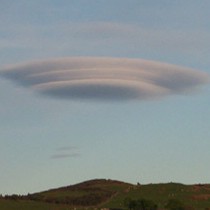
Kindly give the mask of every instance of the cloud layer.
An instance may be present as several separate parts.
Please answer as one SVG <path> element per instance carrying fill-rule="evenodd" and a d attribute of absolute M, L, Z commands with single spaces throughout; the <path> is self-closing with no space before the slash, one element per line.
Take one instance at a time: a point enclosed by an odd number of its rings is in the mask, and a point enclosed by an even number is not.
<path fill-rule="evenodd" d="M 209 77 L 206 73 L 179 66 L 147 60 L 137 59 L 119 58 L 97 57 L 69 57 L 63 58 L 31 62 L 8 66 L 2 69 L 0 73 L 3 76 L 14 81 L 23 86 L 31 88 L 43 94 L 54 97 L 68 99 L 80 99 L 103 100 L 127 100 L 136 99 L 140 100 L 153 99 L 175 94 L 183 94 L 187 92 L 192 91 L 198 87 L 209 82 Z"/>

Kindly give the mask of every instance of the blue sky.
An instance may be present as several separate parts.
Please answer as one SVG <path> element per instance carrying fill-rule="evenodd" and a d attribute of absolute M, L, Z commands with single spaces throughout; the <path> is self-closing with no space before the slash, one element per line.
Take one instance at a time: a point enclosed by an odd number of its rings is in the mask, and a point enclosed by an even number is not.
<path fill-rule="evenodd" d="M 92 99 L 86 100 L 71 98 L 66 99 L 42 94 L 30 87 L 18 85 L 19 79 L 10 80 L 0 75 L 0 96 L 1 100 L 0 111 L 0 187 L 0 194 L 24 194 L 72 184 L 94 178 L 111 178 L 133 183 L 181 182 L 186 184 L 193 183 L 210 183 L 210 169 L 209 162 L 210 134 L 209 130 L 210 120 L 210 108 L 209 84 L 203 85 L 200 89 L 189 93 L 181 92 L 150 100 L 127 100 L 118 101 L 112 100 L 104 101 Z M 32 62 L 40 59 L 50 61 L 57 58 L 86 57 L 99 57 L 127 59 L 140 59 L 183 66 L 210 74 L 210 39 L 209 14 L 210 2 L 206 0 L 178 0 L 174 1 L 162 0 L 63 0 L 59 1 L 49 0 L 2 0 L 0 16 L 0 70 L 11 64 L 16 68 L 16 63 Z M 185 81 L 181 85 L 186 86 Z"/>

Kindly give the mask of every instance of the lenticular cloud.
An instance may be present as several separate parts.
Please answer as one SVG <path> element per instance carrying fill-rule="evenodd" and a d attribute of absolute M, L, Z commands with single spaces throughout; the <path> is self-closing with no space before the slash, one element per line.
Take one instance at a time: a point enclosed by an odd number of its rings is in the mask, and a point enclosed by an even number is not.
<path fill-rule="evenodd" d="M 140 99 L 138 100 L 154 99 L 169 95 L 178 94 L 182 94 L 191 91 L 208 82 L 208 76 L 206 73 L 179 66 L 147 60 L 138 59 L 116 58 L 94 57 L 70 57 L 68 58 L 63 58 L 40 61 L 26 63 L 8 66 L 4 68 L 0 71 L 0 75 L 12 80 L 21 85 L 35 90 L 43 94 L 55 97 L 67 99 L 114 100 L 123 100 Z"/>

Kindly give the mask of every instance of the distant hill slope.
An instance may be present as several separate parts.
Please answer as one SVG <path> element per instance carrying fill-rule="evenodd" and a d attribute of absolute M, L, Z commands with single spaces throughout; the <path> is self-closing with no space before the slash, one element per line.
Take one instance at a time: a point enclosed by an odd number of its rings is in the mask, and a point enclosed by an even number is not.
<path fill-rule="evenodd" d="M 167 202 L 171 199 L 175 199 L 181 201 L 187 208 L 185 209 L 193 210 L 191 209 L 196 210 L 201 209 L 210 210 L 210 185 L 208 184 L 187 185 L 176 183 L 168 183 L 164 184 L 156 184 L 138 185 L 134 186 L 126 193 L 120 193 L 108 202 L 106 204 L 107 207 L 118 208 L 124 208 L 124 202 L 126 198 L 138 199 L 141 198 L 148 199 L 153 201 L 162 209 L 163 209 Z"/>
<path fill-rule="evenodd" d="M 159 209 L 163 209 L 169 199 L 175 199 L 180 200 L 188 209 L 192 210 L 210 209 L 210 185 L 207 184 L 203 185 L 200 184 L 196 185 L 185 185 L 177 183 L 157 184 L 140 185 L 140 184 L 135 185 L 114 180 L 98 179 L 87 181 L 74 185 L 53 189 L 38 193 L 30 194 L 26 196 L 21 196 L 13 195 L 0 198 L 0 210 L 31 210 L 35 209 L 40 210 L 44 209 L 57 210 L 64 210 L 76 207 L 80 209 L 87 208 L 98 208 L 125 209 L 124 202 L 126 198 L 138 199 L 142 198 L 154 201 L 159 207 Z"/>
<path fill-rule="evenodd" d="M 96 179 L 94 180 L 86 181 L 75 185 L 64 187 L 63 187 L 56 189 L 52 189 L 44 192 L 32 194 L 28 196 L 30 200 L 34 200 L 47 202 L 54 203 L 59 203 L 71 205 L 76 206 L 95 206 L 103 203 L 108 201 L 119 193 L 123 193 L 124 192 L 129 188 L 133 186 L 134 185 L 118 181 L 112 180 L 100 179 Z"/>

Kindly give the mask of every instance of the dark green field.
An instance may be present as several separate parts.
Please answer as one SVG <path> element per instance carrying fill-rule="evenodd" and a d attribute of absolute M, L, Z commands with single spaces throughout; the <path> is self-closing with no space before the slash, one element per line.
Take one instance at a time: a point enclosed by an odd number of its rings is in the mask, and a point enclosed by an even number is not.
<path fill-rule="evenodd" d="M 175 199 L 181 201 L 184 205 L 186 209 L 205 210 L 209 208 L 210 210 L 210 185 L 207 184 L 203 185 L 200 184 L 196 185 L 187 185 L 172 183 L 162 184 L 134 185 L 123 182 L 101 179 L 83 182 L 79 184 L 46 191 L 38 193 L 30 194 L 26 196 L 11 195 L 0 198 L 0 210 L 67 210 L 76 208 L 79 209 L 94 209 L 111 208 L 126 209 L 124 200 L 127 198 L 136 199 L 146 199 L 151 200 L 158 205 L 158 209 L 163 210 L 169 199 Z"/>

